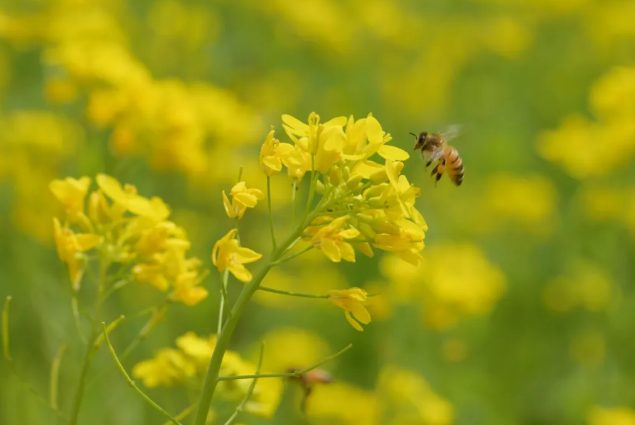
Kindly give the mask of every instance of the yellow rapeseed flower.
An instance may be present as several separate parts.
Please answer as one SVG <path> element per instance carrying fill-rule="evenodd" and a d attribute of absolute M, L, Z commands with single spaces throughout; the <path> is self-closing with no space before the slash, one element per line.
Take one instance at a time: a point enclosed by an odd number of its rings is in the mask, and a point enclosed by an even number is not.
<path fill-rule="evenodd" d="M 184 382 L 187 378 L 195 376 L 197 371 L 195 365 L 179 350 L 168 348 L 164 348 L 157 353 L 156 357 L 148 360 L 142 361 L 135 365 L 132 371 L 133 377 L 141 379 L 146 387 L 151 388 L 159 386 L 169 387 Z"/>
<path fill-rule="evenodd" d="M 115 178 L 103 174 L 99 174 L 96 179 L 97 183 L 100 188 L 115 204 L 132 213 L 137 215 L 157 221 L 165 220 L 170 214 L 170 210 L 160 198 L 154 197 L 150 199 L 137 195 L 136 190 L 133 186 L 127 185 L 124 188 Z"/>
<path fill-rule="evenodd" d="M 617 406 L 612 408 L 608 408 L 597 406 L 593 406 L 588 412 L 586 416 L 587 423 L 591 425 L 635 425 L 635 411 L 628 407 Z"/>
<path fill-rule="evenodd" d="M 328 293 L 329 297 L 328 299 L 332 304 L 345 310 L 345 315 L 348 322 L 358 331 L 363 331 L 362 327 L 359 323 L 365 324 L 365 325 L 371 322 L 371 317 L 369 312 L 364 306 L 367 300 L 367 293 L 362 289 L 354 287 L 346 290 L 330 290 Z"/>
<path fill-rule="evenodd" d="M 82 265 L 83 261 L 79 256 L 80 253 L 87 251 L 95 247 L 100 243 L 102 239 L 99 235 L 89 234 L 75 234 L 71 229 L 62 227 L 58 219 L 54 217 L 53 221 L 54 225 L 54 234 L 58 255 L 61 261 L 67 264 L 69 272 L 69 277 L 74 289 L 78 291 L 83 273 Z"/>
<path fill-rule="evenodd" d="M 268 134 L 260 150 L 260 164 L 262 169 L 267 176 L 273 176 L 282 170 L 282 153 L 279 148 L 280 143 L 279 140 L 274 137 L 274 132 L 273 127 Z"/>
<path fill-rule="evenodd" d="M 347 215 L 333 220 L 328 225 L 320 227 L 311 227 L 307 229 L 308 233 L 314 233 L 310 241 L 314 247 L 321 250 L 332 262 L 339 262 L 343 259 L 346 261 L 355 262 L 355 253 L 351 244 L 344 240 L 358 237 L 360 233 L 357 229 L 353 228 L 345 229 L 342 228 L 349 218 Z"/>
<path fill-rule="evenodd" d="M 68 177 L 63 180 L 53 180 L 49 186 L 51 191 L 54 195 L 65 207 L 68 215 L 73 220 L 84 212 L 84 203 L 91 181 L 89 177 L 82 177 L 79 179 Z"/>
<path fill-rule="evenodd" d="M 260 259 L 262 255 L 248 248 L 241 247 L 235 237 L 237 230 L 232 228 L 224 237 L 217 241 L 213 249 L 212 256 L 213 263 L 221 273 L 228 269 L 239 281 L 247 282 L 251 280 L 252 276 L 250 272 L 246 268 L 244 264 L 253 262 Z"/>
<path fill-rule="evenodd" d="M 241 219 L 243 216 L 247 208 L 254 208 L 257 204 L 258 200 L 264 199 L 264 194 L 259 189 L 251 188 L 253 189 L 248 189 L 245 182 L 238 182 L 231 190 L 230 194 L 232 197 L 232 201 L 230 202 L 224 190 L 223 193 L 223 201 L 226 213 L 231 218 L 236 218 Z"/>

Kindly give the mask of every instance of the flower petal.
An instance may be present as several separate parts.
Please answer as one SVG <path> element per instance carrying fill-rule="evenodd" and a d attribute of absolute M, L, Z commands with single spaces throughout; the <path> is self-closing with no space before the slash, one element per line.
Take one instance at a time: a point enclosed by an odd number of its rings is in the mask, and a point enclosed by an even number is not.
<path fill-rule="evenodd" d="M 377 145 L 383 143 L 383 137 L 384 133 L 380 124 L 373 116 L 369 114 L 366 121 L 366 130 L 368 139 L 371 145 Z"/>
<path fill-rule="evenodd" d="M 236 260 L 241 263 L 249 263 L 254 262 L 262 258 L 262 254 L 256 252 L 250 249 L 244 247 L 240 247 L 236 249 Z"/>
<path fill-rule="evenodd" d="M 233 209 L 229 199 L 228 198 L 225 192 L 226 191 L 222 191 L 223 199 L 223 203 L 225 210 L 227 214 L 230 218 L 235 218 L 236 214 L 235 210 Z"/>
<path fill-rule="evenodd" d="M 229 271 L 233 274 L 235 278 L 243 282 L 248 282 L 252 279 L 252 275 L 247 268 L 240 264 L 235 263 L 231 263 L 228 267 Z"/>
<path fill-rule="evenodd" d="M 337 245 L 340 250 L 342 259 L 349 262 L 355 262 L 355 252 L 353 248 L 349 243 L 343 242 L 339 242 Z"/>
<path fill-rule="evenodd" d="M 319 246 L 327 257 L 334 262 L 341 262 L 341 252 L 337 245 L 333 240 L 329 239 L 323 239 Z"/>
<path fill-rule="evenodd" d="M 282 120 L 285 125 L 286 123 L 286 128 L 294 134 L 299 136 L 306 135 L 308 130 L 308 125 L 304 123 L 296 118 L 292 116 L 287 114 L 282 114 Z"/>
<path fill-rule="evenodd" d="M 350 307 L 353 315 L 358 321 L 364 324 L 367 324 L 371 322 L 371 318 L 370 314 L 366 308 L 362 305 L 358 303 L 351 303 Z"/>
<path fill-rule="evenodd" d="M 353 328 L 361 332 L 363 332 L 363 328 L 362 327 L 358 322 L 353 319 L 350 313 L 351 312 L 346 311 L 345 314 L 345 316 L 347 320 L 351 325 Z"/>
<path fill-rule="evenodd" d="M 239 193 L 234 194 L 234 200 L 235 200 L 241 203 L 250 208 L 254 208 L 257 204 L 258 199 L 253 195 L 247 192 L 243 192 Z"/>
<path fill-rule="evenodd" d="M 394 161 L 403 161 L 407 160 L 410 156 L 407 152 L 397 147 L 389 145 L 383 145 L 377 152 L 380 156 L 386 159 L 390 159 Z"/>

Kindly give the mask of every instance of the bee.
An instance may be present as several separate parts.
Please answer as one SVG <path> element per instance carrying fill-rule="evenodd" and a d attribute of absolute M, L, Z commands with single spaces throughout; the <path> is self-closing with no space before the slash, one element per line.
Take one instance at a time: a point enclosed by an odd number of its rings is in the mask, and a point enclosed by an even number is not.
<path fill-rule="evenodd" d="M 426 161 L 426 168 L 436 161 L 438 161 L 432 171 L 431 176 L 435 176 L 435 184 L 440 180 L 444 172 L 446 171 L 451 181 L 460 186 L 464 177 L 464 171 L 463 162 L 457 150 L 453 147 L 447 144 L 447 142 L 459 136 L 459 126 L 451 126 L 446 132 L 438 134 L 434 133 L 422 132 L 418 135 L 411 133 L 416 139 L 414 149 L 421 151 L 422 156 Z"/>
<path fill-rule="evenodd" d="M 314 369 L 291 379 L 299 381 L 303 391 L 303 396 L 301 404 L 301 411 L 306 412 L 307 401 L 311 393 L 316 385 L 329 384 L 333 382 L 333 378 L 330 373 L 322 369 Z M 300 369 L 292 368 L 287 370 L 287 373 L 293 373 L 298 371 Z"/>

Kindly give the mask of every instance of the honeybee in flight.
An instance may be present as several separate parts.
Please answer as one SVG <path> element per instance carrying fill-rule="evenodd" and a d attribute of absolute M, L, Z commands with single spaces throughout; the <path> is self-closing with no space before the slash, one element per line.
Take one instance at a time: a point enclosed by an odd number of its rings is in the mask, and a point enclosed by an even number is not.
<path fill-rule="evenodd" d="M 333 378 L 330 373 L 322 369 L 314 369 L 302 374 L 297 378 L 291 378 L 299 380 L 300 383 L 304 392 L 301 404 L 301 408 L 302 412 L 306 412 L 307 402 L 310 395 L 316 385 L 329 384 L 333 382 Z M 287 370 L 288 373 L 292 373 L 298 371 L 298 369 L 292 368 Z"/>
<path fill-rule="evenodd" d="M 418 135 L 411 133 L 415 138 L 415 150 L 420 150 L 423 158 L 428 161 L 426 163 L 426 168 L 436 161 L 438 161 L 432 171 L 431 176 L 435 176 L 435 184 L 440 180 L 444 172 L 446 171 L 451 181 L 460 186 L 464 177 L 464 169 L 462 160 L 457 150 L 453 147 L 447 144 L 447 142 L 457 137 L 460 132 L 460 127 L 455 125 L 448 128 L 446 132 L 438 134 L 434 133 L 422 132 Z"/>

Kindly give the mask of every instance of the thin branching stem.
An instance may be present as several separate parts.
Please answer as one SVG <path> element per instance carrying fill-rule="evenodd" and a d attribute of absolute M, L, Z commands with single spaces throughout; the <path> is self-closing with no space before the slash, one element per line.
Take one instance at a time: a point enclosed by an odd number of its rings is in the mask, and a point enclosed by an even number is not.
<path fill-rule="evenodd" d="M 258 379 L 256 376 L 251 383 L 246 394 L 243 399 L 230 417 L 225 423 L 224 425 L 231 425 L 235 419 L 244 409 L 246 404 L 251 397 L 254 391 Z M 264 354 L 265 343 L 262 341 L 260 352 L 259 359 L 256 371 L 256 375 L 260 375 Z"/>
<path fill-rule="evenodd" d="M 167 412 L 156 403 L 140 389 L 138 387 L 134 381 L 130 377 L 117 356 L 116 352 L 109 339 L 106 324 L 102 321 L 102 334 L 105 340 L 111 354 L 113 358 L 116 363 L 119 370 L 122 375 L 128 383 L 142 398 L 163 415 L 170 420 L 170 422 L 176 425 L 182 425 L 178 420 Z"/>
<path fill-rule="evenodd" d="M 329 298 L 329 295 L 321 295 L 301 293 L 282 290 L 277 289 L 263 286 L 261 286 L 257 289 L 259 290 L 267 292 L 279 294 L 283 295 L 296 297 L 307 298 L 325 299 Z"/>
<path fill-rule="evenodd" d="M 272 247 L 274 251 L 277 247 L 277 244 L 275 235 L 275 231 L 273 219 L 272 205 L 271 192 L 271 177 L 267 175 L 267 198 L 269 217 L 270 231 L 271 235 Z"/>
<path fill-rule="evenodd" d="M 101 313 L 102 303 L 102 297 L 107 277 L 107 272 L 109 265 L 108 260 L 102 259 L 100 263 L 99 272 L 99 276 L 97 280 L 97 293 L 91 327 L 91 333 L 86 345 L 86 350 L 82 364 L 80 375 L 73 400 L 70 418 L 69 425 L 77 425 L 81 406 L 83 399 L 87 378 L 94 352 L 95 344 L 99 334 L 99 329 L 96 322 L 98 321 Z"/>
<path fill-rule="evenodd" d="M 281 259 L 271 264 L 276 265 L 278 265 L 293 259 L 304 254 L 305 253 L 309 251 L 313 248 L 313 245 L 309 245 L 300 251 L 297 252 Z"/>
<path fill-rule="evenodd" d="M 351 343 L 341 350 L 334 354 L 325 358 L 310 366 L 301 370 L 286 373 L 274 374 L 262 374 L 248 375 L 224 376 L 219 376 L 217 380 L 220 381 L 239 380 L 243 379 L 266 378 L 293 377 L 298 377 L 310 371 L 315 369 L 324 364 L 338 357 L 353 347 Z"/>
<path fill-rule="evenodd" d="M 61 344 L 61 345 L 52 362 L 50 371 L 49 394 L 49 403 L 52 410 L 58 410 L 58 403 L 59 373 L 63 356 L 65 352 L 66 348 L 66 344 Z"/>

